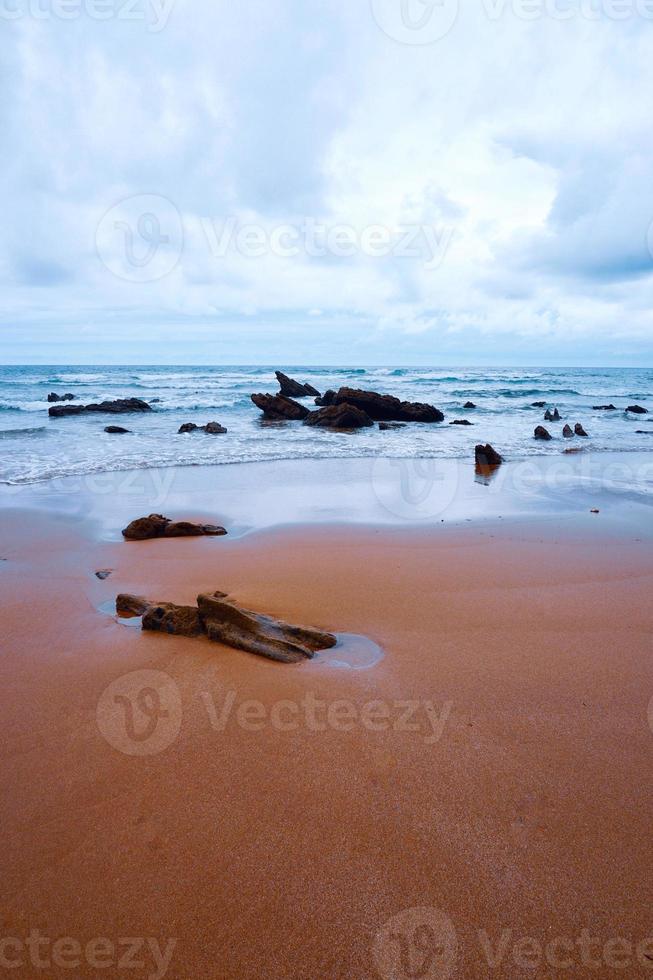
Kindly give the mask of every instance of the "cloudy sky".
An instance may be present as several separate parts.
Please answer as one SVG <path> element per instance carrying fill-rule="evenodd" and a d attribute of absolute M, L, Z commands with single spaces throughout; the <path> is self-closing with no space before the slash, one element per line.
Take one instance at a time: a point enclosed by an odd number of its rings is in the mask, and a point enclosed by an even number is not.
<path fill-rule="evenodd" d="M 653 2 L 644 0 L 389 0 L 0 0 L 0 140 L 0 260 L 3 361 L 17 363 L 263 363 L 653 365 Z"/>

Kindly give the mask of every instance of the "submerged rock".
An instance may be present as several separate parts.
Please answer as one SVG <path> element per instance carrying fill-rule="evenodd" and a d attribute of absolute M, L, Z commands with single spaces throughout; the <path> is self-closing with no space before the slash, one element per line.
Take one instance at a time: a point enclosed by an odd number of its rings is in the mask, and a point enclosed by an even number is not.
<path fill-rule="evenodd" d="M 308 415 L 309 409 L 288 397 L 281 395 L 274 395 L 263 393 L 251 394 L 251 400 L 263 413 L 265 418 L 276 420 L 302 420 Z"/>
<path fill-rule="evenodd" d="M 474 409 L 477 407 L 473 402 L 469 401 L 467 401 L 463 406 L 464 409 Z"/>
<path fill-rule="evenodd" d="M 538 440 L 543 440 L 547 441 L 552 439 L 551 435 L 545 427 L 538 425 L 535 429 L 534 434 L 534 438 Z"/>
<path fill-rule="evenodd" d="M 616 406 L 612 404 L 607 404 L 605 405 L 595 405 L 593 406 L 593 410 L 612 410 L 612 411 L 616 410 Z"/>
<path fill-rule="evenodd" d="M 503 462 L 503 458 L 489 443 L 484 445 L 480 444 L 476 445 L 475 450 L 475 461 L 477 466 L 482 467 L 495 467 L 499 465 Z"/>
<path fill-rule="evenodd" d="M 395 421 L 433 423 L 444 421 L 444 414 L 433 406 L 424 403 L 402 402 L 396 397 L 389 395 L 383 395 L 376 392 L 346 387 L 341 387 L 335 395 L 334 404 L 347 404 L 363 411 L 374 421 Z"/>
<path fill-rule="evenodd" d="M 50 392 L 47 397 L 47 401 L 51 403 L 54 402 L 69 401 L 74 400 L 76 396 L 71 393 L 67 393 L 60 395 L 54 392 Z"/>
<path fill-rule="evenodd" d="M 564 429 L 563 427 L 562 433 L 563 437 L 567 438 L 571 438 L 574 436 L 574 432 L 568 424 L 565 424 Z"/>
<path fill-rule="evenodd" d="M 407 426 L 405 423 L 395 422 L 379 422 L 378 425 L 379 430 L 383 431 L 403 428 Z"/>
<path fill-rule="evenodd" d="M 225 535 L 227 531 L 221 526 L 205 524 L 197 524 L 185 521 L 173 521 L 161 515 L 153 514 L 134 520 L 121 532 L 126 540 L 145 540 L 164 537 L 200 536 L 204 535 L 211 536 Z"/>
<path fill-rule="evenodd" d="M 576 436 L 583 437 L 588 437 L 587 433 L 584 429 L 581 423 L 576 423 L 574 428 L 574 432 Z"/>
<path fill-rule="evenodd" d="M 50 417 L 59 417 L 77 415 L 94 412 L 119 413 L 142 412 L 153 411 L 148 403 L 138 398 L 130 398 L 83 405 L 54 405 L 48 409 Z"/>
<path fill-rule="evenodd" d="M 209 422 L 202 426 L 200 426 L 194 423 L 185 423 L 181 425 L 178 431 L 178 434 L 183 434 L 200 431 L 210 434 L 223 434 L 227 433 L 227 429 L 217 422 Z"/>
<path fill-rule="evenodd" d="M 553 412 L 547 410 L 544 417 L 545 421 L 560 421 L 561 417 L 556 406 Z"/>
<path fill-rule="evenodd" d="M 648 409 L 638 405 L 634 405 L 627 407 L 626 411 L 631 413 L 638 414 L 648 414 Z"/>
<path fill-rule="evenodd" d="M 119 426 L 111 425 L 104 428 L 104 432 L 112 434 L 126 434 L 131 431 Z"/>
<path fill-rule="evenodd" d="M 298 397 L 315 396 L 320 397 L 320 392 L 308 383 L 303 384 L 287 376 L 279 371 L 274 371 L 280 386 L 280 394 L 287 397 Z"/>
<path fill-rule="evenodd" d="M 468 420 L 464 419 L 462 420 L 454 420 L 449 423 L 450 425 L 469 426 L 474 425 Z"/>
<path fill-rule="evenodd" d="M 546 406 L 546 401 L 536 401 L 532 403 L 531 402 L 531 407 L 534 407 L 541 408 Z"/>
<path fill-rule="evenodd" d="M 295 663 L 312 658 L 317 651 L 333 647 L 338 640 L 333 634 L 317 629 L 293 625 L 239 606 L 224 593 L 218 591 L 210 594 L 204 593 L 197 596 L 197 606 L 188 606 L 165 602 L 152 602 L 140 596 L 121 594 L 116 597 L 117 613 L 142 617 L 142 629 L 189 637 L 207 636 L 209 640 L 285 663 Z"/>
<path fill-rule="evenodd" d="M 311 426 L 344 430 L 353 430 L 374 425 L 372 420 L 365 412 L 354 406 L 347 404 L 339 404 L 318 409 L 309 413 L 304 420 L 304 424 Z"/>

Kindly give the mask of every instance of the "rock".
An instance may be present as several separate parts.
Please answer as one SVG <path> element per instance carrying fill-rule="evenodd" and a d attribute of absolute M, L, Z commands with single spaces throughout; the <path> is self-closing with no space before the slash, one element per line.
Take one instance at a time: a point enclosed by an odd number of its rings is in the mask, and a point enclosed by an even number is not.
<path fill-rule="evenodd" d="M 194 606 L 177 605 L 172 603 L 157 603 L 149 605 L 143 616 L 142 623 L 142 629 L 189 637 L 201 636 L 204 632 L 198 608 Z"/>
<path fill-rule="evenodd" d="M 545 407 L 546 403 L 546 401 L 538 401 L 531 403 L 531 407 L 535 407 L 540 408 Z"/>
<path fill-rule="evenodd" d="M 587 433 L 584 429 L 581 423 L 576 423 L 574 429 L 575 435 L 582 437 L 588 437 Z"/>
<path fill-rule="evenodd" d="M 590 510 L 590 513 L 595 514 L 599 514 L 600 512 L 600 510 L 596 508 L 594 508 Z"/>
<path fill-rule="evenodd" d="M 196 524 L 185 521 L 174 522 L 164 516 L 156 514 L 152 514 L 146 517 L 133 520 L 122 532 L 123 536 L 128 540 L 145 540 L 155 538 L 168 537 L 197 536 L 205 535 L 212 536 L 223 535 L 227 533 L 223 527 L 205 524 Z"/>
<path fill-rule="evenodd" d="M 190 422 L 189 423 L 185 423 L 181 425 L 178 431 L 178 434 L 184 434 L 192 432 L 198 430 L 198 425 L 194 423 Z"/>
<path fill-rule="evenodd" d="M 449 423 L 451 425 L 470 426 L 474 424 L 469 421 L 469 420 L 464 419 L 462 420 L 454 420 Z"/>
<path fill-rule="evenodd" d="M 638 414 L 648 414 L 648 409 L 645 408 L 638 405 L 635 405 L 627 407 L 626 411 L 631 413 Z"/>
<path fill-rule="evenodd" d="M 372 420 L 363 410 L 348 404 L 339 404 L 318 409 L 309 413 L 304 420 L 304 424 L 311 426 L 344 430 L 352 430 L 374 425 Z"/>
<path fill-rule="evenodd" d="M 378 425 L 379 430 L 382 431 L 397 429 L 401 428 L 406 427 L 405 423 L 393 422 L 379 422 Z"/>
<path fill-rule="evenodd" d="M 309 384 L 303 384 L 287 376 L 279 371 L 274 371 L 280 386 L 280 394 L 287 397 L 298 397 L 315 396 L 320 397 L 320 392 Z"/>
<path fill-rule="evenodd" d="M 276 420 L 303 420 L 309 413 L 309 409 L 295 401 L 282 395 L 273 395 L 261 393 L 251 394 L 251 400 L 263 413 L 265 418 Z"/>
<path fill-rule="evenodd" d="M 651 430 L 636 430 L 636 434 L 653 434 L 653 429 L 649 429 Z"/>
<path fill-rule="evenodd" d="M 205 425 L 199 426 L 194 423 L 185 423 L 178 429 L 178 434 L 184 434 L 198 431 L 202 431 L 209 434 L 223 434 L 227 433 L 227 429 L 217 422 L 210 422 Z"/>
<path fill-rule="evenodd" d="M 544 421 L 560 421 L 561 417 L 557 408 L 557 407 L 553 410 L 553 414 L 549 409 L 545 412 Z"/>
<path fill-rule="evenodd" d="M 88 405 L 54 405 L 48 409 L 50 417 L 60 417 L 94 412 L 121 413 L 153 411 L 149 404 L 139 398 L 130 398 L 103 402 L 98 404 L 93 403 Z"/>
<path fill-rule="evenodd" d="M 320 397 L 315 397 L 315 404 L 319 406 L 326 407 L 334 404 L 336 393 L 333 389 L 329 389 Z"/>
<path fill-rule="evenodd" d="M 47 397 L 47 401 L 51 403 L 54 402 L 69 401 L 74 400 L 76 396 L 70 393 L 66 393 L 62 395 L 60 395 L 54 392 L 50 392 Z"/>
<path fill-rule="evenodd" d="M 583 448 L 579 447 L 570 447 L 564 449 L 563 452 L 565 454 L 576 454 L 584 452 Z"/>
<path fill-rule="evenodd" d="M 616 410 L 616 407 L 612 404 L 607 404 L 605 405 L 597 405 L 593 406 L 593 410 Z"/>
<path fill-rule="evenodd" d="M 474 409 L 477 407 L 473 402 L 469 401 L 468 401 L 464 404 L 463 408 L 466 409 Z"/>
<path fill-rule="evenodd" d="M 388 421 L 421 422 L 425 423 L 440 422 L 444 420 L 444 414 L 431 405 L 420 403 L 403 402 L 391 395 L 383 395 L 375 392 L 345 387 L 341 387 L 336 394 L 334 401 L 336 405 L 345 403 L 361 410 L 375 421 Z"/>
<path fill-rule="evenodd" d="M 534 438 L 538 440 L 551 440 L 552 436 L 544 426 L 538 425 L 535 429 L 534 434 Z"/>
<path fill-rule="evenodd" d="M 213 421 L 207 423 L 202 429 L 208 434 L 227 434 L 227 429 L 217 422 Z"/>
<path fill-rule="evenodd" d="M 316 651 L 333 647 L 338 640 L 334 635 L 323 631 L 292 625 L 238 606 L 221 594 L 216 595 L 200 594 L 197 600 L 202 625 L 209 639 L 279 661 L 293 663 L 312 658 Z"/>
<path fill-rule="evenodd" d="M 337 641 L 336 636 L 321 630 L 291 625 L 271 617 L 240 607 L 222 591 L 197 596 L 197 606 L 187 606 L 164 602 L 152 602 L 140 596 L 119 593 L 116 599 L 116 610 L 119 615 L 142 616 L 142 629 L 189 637 L 207 636 L 210 640 L 286 663 L 295 663 L 312 658 L 317 651 L 333 647 Z"/>
<path fill-rule="evenodd" d="M 95 575 L 99 580 L 103 581 L 107 579 L 112 573 L 112 569 L 102 569 L 95 571 Z"/>
<path fill-rule="evenodd" d="M 503 458 L 489 443 L 484 445 L 480 444 L 476 445 L 475 450 L 475 461 L 477 466 L 482 467 L 495 467 L 499 465 L 503 462 Z"/>
<path fill-rule="evenodd" d="M 126 434 L 131 431 L 119 426 L 111 425 L 104 428 L 104 432 L 112 434 Z"/>
<path fill-rule="evenodd" d="M 565 425 L 562 432 L 564 438 L 571 438 L 574 436 L 574 432 L 568 424 L 565 424 Z"/>

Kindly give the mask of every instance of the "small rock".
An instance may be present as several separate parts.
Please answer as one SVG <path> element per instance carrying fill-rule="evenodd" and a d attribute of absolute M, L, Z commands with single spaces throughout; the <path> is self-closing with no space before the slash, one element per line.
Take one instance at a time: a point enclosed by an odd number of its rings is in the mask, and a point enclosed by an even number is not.
<path fill-rule="evenodd" d="M 200 536 L 204 535 L 213 536 L 223 535 L 227 533 L 223 527 L 214 525 L 202 524 L 197 524 L 185 521 L 174 522 L 164 516 L 156 514 L 152 514 L 146 517 L 133 520 L 122 532 L 123 536 L 128 540 L 144 540 L 165 537 Z"/>
<path fill-rule="evenodd" d="M 544 417 L 545 421 L 560 421 L 561 417 L 556 406 L 553 412 L 547 410 Z"/>
<path fill-rule="evenodd" d="M 321 408 L 309 413 L 304 420 L 305 425 L 349 431 L 372 426 L 373 422 L 367 413 L 356 407 L 345 403 Z"/>
<path fill-rule="evenodd" d="M 253 403 L 262 411 L 265 418 L 276 420 L 286 420 L 295 421 L 304 419 L 309 414 L 309 409 L 290 398 L 280 395 L 272 395 L 264 393 L 257 393 L 250 396 Z"/>
<path fill-rule="evenodd" d="M 382 431 L 401 428 L 406 427 L 405 423 L 393 422 L 378 422 L 378 429 Z"/>
<path fill-rule="evenodd" d="M 462 420 L 454 420 L 449 423 L 451 425 L 470 426 L 474 424 L 469 421 L 469 420 L 464 419 Z"/>
<path fill-rule="evenodd" d="M 626 411 L 630 413 L 637 414 L 648 414 L 648 409 L 638 405 L 634 405 L 627 407 Z"/>
<path fill-rule="evenodd" d="M 474 409 L 477 407 L 473 402 L 469 401 L 468 401 L 464 404 L 463 408 L 466 409 Z"/>
<path fill-rule="evenodd" d="M 475 461 L 477 466 L 486 467 L 495 467 L 499 465 L 503 462 L 503 458 L 489 443 L 484 445 L 480 444 L 476 445 L 475 450 Z"/>
<path fill-rule="evenodd" d="M 181 425 L 178 431 L 178 434 L 183 434 L 192 432 L 197 430 L 198 428 L 197 424 L 191 422 L 185 423 Z"/>
<path fill-rule="evenodd" d="M 148 631 L 155 631 L 182 636 L 193 637 L 202 635 L 204 631 L 200 618 L 199 611 L 196 606 L 182 606 L 171 603 L 157 603 L 149 605 L 143 616 L 142 623 L 142 629 Z"/>
<path fill-rule="evenodd" d="M 588 437 L 587 433 L 584 429 L 581 423 L 576 423 L 574 429 L 575 435 L 582 437 Z"/>
<path fill-rule="evenodd" d="M 595 405 L 593 406 L 593 410 L 612 410 L 612 411 L 616 410 L 616 407 L 612 404 L 607 404 L 605 405 Z"/>
<path fill-rule="evenodd" d="M 591 509 L 590 513 L 596 514 L 600 513 L 599 509 Z"/>
<path fill-rule="evenodd" d="M 287 397 L 293 397 L 320 396 L 320 392 L 308 383 L 303 384 L 287 376 L 279 371 L 274 371 L 280 386 L 280 394 Z"/>
<path fill-rule="evenodd" d="M 207 434 L 227 434 L 227 429 L 217 422 L 213 421 L 208 423 L 203 427 L 202 427 Z"/>
<path fill-rule="evenodd" d="M 112 574 L 112 569 L 103 569 L 95 571 L 95 576 L 100 580 L 105 580 Z"/>
<path fill-rule="evenodd" d="M 48 411 L 49 415 L 54 418 L 98 412 L 113 413 L 113 414 L 152 411 L 151 406 L 140 398 L 129 398 L 127 399 L 119 399 L 86 405 L 55 405 L 50 407 Z"/>
<path fill-rule="evenodd" d="M 531 403 L 531 407 L 535 407 L 540 408 L 545 407 L 546 403 L 546 401 L 538 401 Z"/>
<path fill-rule="evenodd" d="M 551 435 L 545 427 L 538 425 L 535 429 L 534 434 L 534 438 L 538 440 L 543 440 L 547 441 L 552 439 Z"/>
<path fill-rule="evenodd" d="M 563 427 L 562 433 L 564 438 L 571 438 L 574 436 L 574 432 L 568 424 L 565 424 L 564 429 Z"/>
<path fill-rule="evenodd" d="M 47 401 L 51 403 L 54 402 L 69 401 L 75 399 L 75 395 L 71 393 L 67 393 L 60 395 L 54 392 L 50 392 L 47 397 Z"/>
<path fill-rule="evenodd" d="M 131 431 L 125 428 L 118 426 L 111 425 L 104 428 L 104 432 L 112 434 L 126 434 Z"/>
<path fill-rule="evenodd" d="M 185 423 L 178 429 L 178 434 L 184 434 L 198 431 L 202 431 L 209 434 L 222 434 L 227 433 L 227 429 L 217 422 L 210 422 L 205 425 L 199 426 L 194 423 Z"/>

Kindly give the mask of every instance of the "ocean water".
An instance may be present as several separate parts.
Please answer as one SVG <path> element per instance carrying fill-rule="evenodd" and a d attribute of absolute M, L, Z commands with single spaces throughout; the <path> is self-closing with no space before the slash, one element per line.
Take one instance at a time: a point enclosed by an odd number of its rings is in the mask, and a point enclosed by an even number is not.
<path fill-rule="evenodd" d="M 310 383 L 320 391 L 350 385 L 432 404 L 445 412 L 445 422 L 382 432 L 376 427 L 350 434 L 325 431 L 295 423 L 265 423 L 250 399 L 251 392 L 278 392 L 273 367 L 20 366 L 0 367 L 0 482 L 7 484 L 33 483 L 57 477 L 107 471 L 178 465 L 210 465 L 263 460 L 331 457 L 472 458 L 475 443 L 490 441 L 508 460 L 537 455 L 558 455 L 568 446 L 581 444 L 595 451 L 653 451 L 653 434 L 636 434 L 639 428 L 653 433 L 653 369 L 529 369 L 345 368 L 278 367 L 291 376 Z M 152 413 L 115 416 L 94 414 L 78 418 L 49 419 L 47 393 L 75 393 L 78 404 L 135 396 L 152 403 Z M 544 410 L 531 407 L 539 399 L 559 408 L 563 421 L 546 425 L 556 438 L 548 444 L 533 440 L 534 426 L 543 421 Z M 204 423 L 215 420 L 228 427 L 228 435 L 176 434 L 182 422 Z M 562 440 L 563 423 L 581 421 L 591 439 Z M 651 410 L 651 415 L 627 415 L 623 409 L 636 402 Z M 128 435 L 108 435 L 102 430 L 113 422 L 132 430 Z M 616 412 L 593 412 L 592 405 L 613 402 Z M 473 421 L 471 428 L 446 424 L 456 418 Z M 466 411 L 461 406 L 470 399 L 478 408 Z M 313 398 L 303 402 L 312 407 Z"/>

